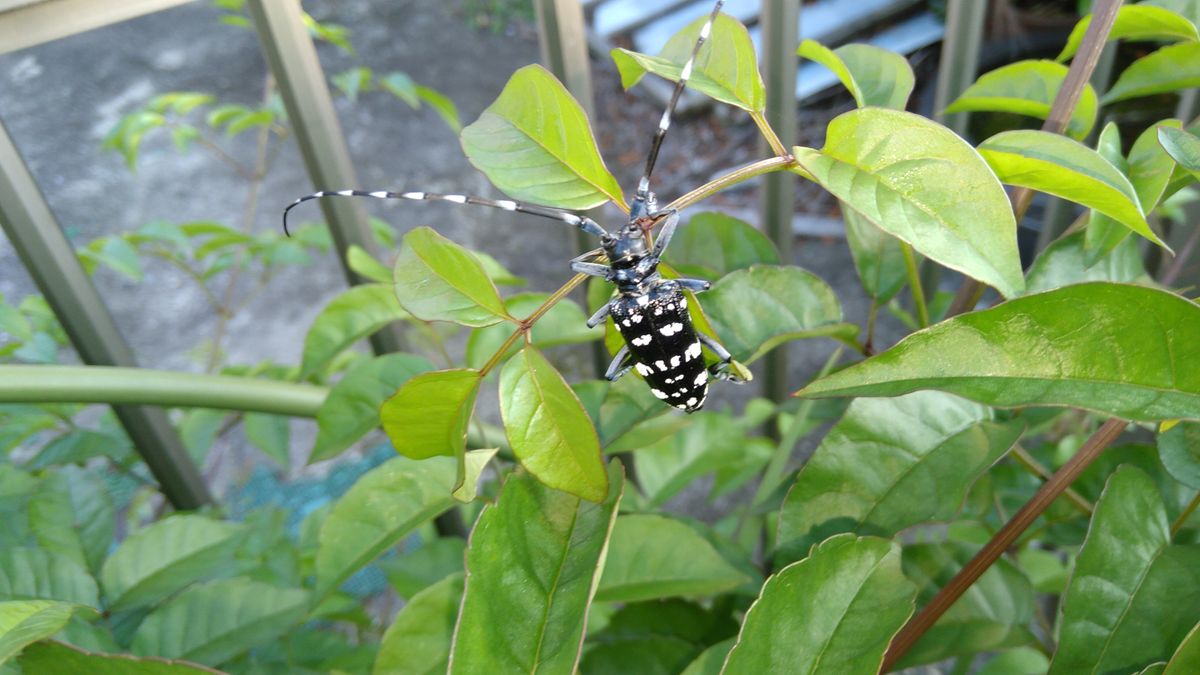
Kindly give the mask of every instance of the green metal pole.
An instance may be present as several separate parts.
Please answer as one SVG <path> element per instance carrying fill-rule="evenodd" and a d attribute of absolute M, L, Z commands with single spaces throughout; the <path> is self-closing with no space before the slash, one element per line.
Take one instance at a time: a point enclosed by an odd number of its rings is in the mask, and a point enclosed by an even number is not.
<path fill-rule="evenodd" d="M 944 114 L 944 109 L 974 81 L 978 68 L 980 46 L 988 2 L 979 0 L 950 0 L 947 4 L 945 37 L 943 41 L 934 100 L 934 114 L 936 119 L 960 135 L 965 136 L 969 119 L 967 113 Z"/>
<path fill-rule="evenodd" d="M 795 53 L 798 45 L 799 0 L 763 0 L 761 13 L 762 35 L 763 73 L 766 90 L 765 118 L 788 151 L 795 145 L 797 136 L 796 78 L 798 59 Z M 793 223 L 795 196 L 794 176 L 787 172 L 764 174 L 760 202 L 763 228 L 776 246 L 783 262 L 791 262 L 794 236 Z M 764 389 L 766 396 L 777 403 L 785 400 L 789 394 L 787 349 L 783 347 L 772 351 L 765 359 Z M 774 154 L 766 139 L 760 139 L 759 144 L 764 154 Z"/>
<path fill-rule="evenodd" d="M 249 0 L 248 7 L 253 18 L 268 65 L 276 80 L 307 169 L 317 189 L 342 189 L 358 187 L 358 183 L 315 48 L 303 22 L 303 12 L 297 0 Z M 345 199 L 318 200 L 327 222 L 347 280 L 352 286 L 366 281 L 350 270 L 346 263 L 346 253 L 351 245 L 357 245 L 369 251 L 376 249 L 361 200 Z M 400 351 L 405 343 L 398 327 L 388 326 L 373 336 L 370 341 L 376 354 Z M 280 208 L 295 195 L 290 195 L 277 200 Z"/>
<path fill-rule="evenodd" d="M 24 265 L 52 308 L 83 362 L 94 365 L 135 367 L 135 359 L 98 293 L 80 264 L 73 247 L 67 239 L 4 126 L 0 122 L 0 224 Z M 211 503 L 212 499 L 198 470 L 189 457 L 180 438 L 161 409 L 117 404 L 113 410 L 166 497 L 176 509 L 189 510 Z"/>

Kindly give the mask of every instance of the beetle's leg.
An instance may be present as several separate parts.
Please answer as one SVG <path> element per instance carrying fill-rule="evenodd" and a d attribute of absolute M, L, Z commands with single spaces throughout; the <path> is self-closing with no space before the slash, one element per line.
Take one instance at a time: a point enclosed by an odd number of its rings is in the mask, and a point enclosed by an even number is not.
<path fill-rule="evenodd" d="M 710 375 L 715 379 L 728 381 L 739 384 L 745 383 L 745 380 L 730 371 L 729 367 L 732 360 L 732 355 L 719 342 L 702 332 L 697 331 L 698 339 L 713 352 L 720 360 L 718 363 L 713 365 L 709 370 Z"/>
<path fill-rule="evenodd" d="M 628 346 L 623 346 L 616 354 L 607 369 L 605 374 L 605 378 L 610 381 L 615 381 L 628 372 L 633 366 L 633 359 L 629 352 Z"/>
<path fill-rule="evenodd" d="M 606 265 L 595 263 L 587 262 L 603 251 L 600 249 L 595 249 L 574 258 L 570 262 L 570 269 L 575 272 L 603 278 L 609 279 L 611 272 L 611 268 Z"/>
<path fill-rule="evenodd" d="M 600 309 L 587 320 L 586 324 L 590 329 L 595 327 L 605 320 L 611 311 L 611 302 L 606 302 Z"/>
<path fill-rule="evenodd" d="M 679 216 L 677 210 L 673 209 L 666 212 L 666 222 L 655 242 L 652 256 L 659 259 L 669 244 L 674 234 L 679 222 Z"/>
<path fill-rule="evenodd" d="M 673 281 L 678 284 L 681 290 L 688 291 L 695 293 L 700 293 L 709 290 L 713 284 L 710 281 L 698 279 L 674 279 Z"/>

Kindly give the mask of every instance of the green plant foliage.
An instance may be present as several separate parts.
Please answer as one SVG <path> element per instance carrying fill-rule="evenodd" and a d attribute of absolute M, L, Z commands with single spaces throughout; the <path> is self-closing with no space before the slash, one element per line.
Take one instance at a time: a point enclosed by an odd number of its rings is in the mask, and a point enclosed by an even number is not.
<path fill-rule="evenodd" d="M 453 634 L 463 592 L 464 579 L 462 574 L 454 574 L 432 585 L 413 596 L 397 616 L 382 637 L 379 653 L 374 665 L 374 674 L 383 675 L 391 673 L 434 674 L 446 673 Z"/>
<path fill-rule="evenodd" d="M 714 99 L 743 109 L 752 113 L 762 113 L 765 107 L 765 87 L 758 71 L 755 47 L 745 27 L 732 17 L 721 14 L 713 24 L 710 37 L 697 56 L 688 86 Z M 674 82 L 679 80 L 684 64 L 690 56 L 706 16 L 693 22 L 672 37 L 657 57 L 622 49 L 612 50 L 612 56 L 621 76 L 622 86 L 627 89 L 635 86 L 648 71 Z"/>
<path fill-rule="evenodd" d="M 1192 21 L 1169 9 L 1147 3 L 1119 7 L 1115 21 L 1108 35 L 1108 40 L 1152 41 L 1182 41 L 1193 42 L 1200 41 L 1200 35 Z M 1085 16 L 1077 23 L 1069 37 L 1067 44 L 1057 57 L 1057 61 L 1064 61 L 1072 57 L 1077 52 L 1092 18 L 1090 14 Z"/>
<path fill-rule="evenodd" d="M 818 545 L 806 559 L 785 567 L 765 582 L 759 597 L 746 614 L 744 625 L 722 671 L 727 674 L 776 672 L 821 673 L 832 664 L 841 674 L 877 673 L 882 656 L 894 633 L 913 611 L 913 599 L 916 589 L 902 576 L 900 546 L 886 540 L 840 535 Z"/>
<path fill-rule="evenodd" d="M 30 547 L 9 547 L 0 552 L 0 600 L 62 600 L 80 606 L 100 607 L 97 583 L 82 564 L 64 555 Z"/>
<path fill-rule="evenodd" d="M 1046 60 L 1027 60 L 1003 66 L 982 76 L 945 109 L 947 113 L 982 111 L 1004 112 L 1030 116 L 1044 120 L 1048 118 L 1055 97 L 1061 89 L 1069 68 L 1061 64 Z M 1098 110 L 1098 98 L 1092 86 L 1087 84 L 1067 126 L 1067 134 L 1079 141 L 1088 136 L 1095 123 Z"/>
<path fill-rule="evenodd" d="M 479 260 L 470 252 L 447 239 L 428 227 L 419 227 L 406 235 L 394 269 L 395 291 L 401 306 L 417 318 L 427 321 L 451 321 L 463 325 L 476 327 L 487 326 L 510 317 L 493 283 Z"/>
<path fill-rule="evenodd" d="M 467 551 L 465 594 L 455 629 L 449 673 L 493 673 L 499 671 L 546 672 L 570 672 L 578 665 L 589 606 L 604 564 L 608 541 L 623 489 L 623 471 L 619 462 L 609 464 L 609 494 L 600 505 L 548 488 L 526 475 L 510 474 L 496 504 L 488 506 L 480 516 Z"/>
<path fill-rule="evenodd" d="M 485 110 L 477 121 L 463 129 L 461 137 L 463 149 L 473 165 L 489 177 L 492 183 L 514 199 L 571 209 L 588 209 L 612 200 L 622 206 L 624 199 L 617 181 L 606 168 L 597 148 L 585 113 L 558 80 L 541 66 L 528 66 L 515 72 L 495 102 Z"/>
<path fill-rule="evenodd" d="M 874 106 L 904 110 L 915 83 L 914 76 L 907 59 L 893 52 L 866 44 L 848 44 L 831 50 L 812 39 L 803 41 L 797 51 L 798 55 L 826 66 L 835 74 L 854 98 L 859 107 Z"/>
<path fill-rule="evenodd" d="M 587 318 L 580 306 L 567 298 L 554 304 L 534 325 L 529 334 L 531 343 L 541 349 L 567 344 L 576 344 L 601 339 L 600 331 L 589 329 L 586 324 Z M 513 326 L 506 324 L 499 324 L 474 331 L 468 340 L 466 358 L 467 365 L 477 368 L 482 367 L 498 350 L 513 331 Z M 543 293 L 520 293 L 507 298 L 505 304 L 509 315 L 516 317 L 529 317 L 551 297 Z M 502 358 L 517 352 L 517 345 L 511 345 Z"/>
<path fill-rule="evenodd" d="M 41 600 L 0 602 L 0 666 L 20 652 L 26 645 L 54 634 L 64 626 L 77 607 L 69 603 Z"/>
<path fill-rule="evenodd" d="M 471 369 L 437 371 L 416 375 L 403 384 L 392 397 L 386 400 L 380 409 L 381 423 L 399 454 L 415 459 L 424 459 L 441 455 L 461 456 L 465 448 L 466 430 L 482 378 L 480 371 Z"/>
<path fill-rule="evenodd" d="M 89 652 L 74 646 L 55 641 L 42 641 L 28 646 L 20 656 L 19 663 L 24 673 L 37 673 L 43 675 L 74 675 L 82 672 L 91 675 L 194 675 L 211 674 L 217 672 L 205 667 L 189 663 L 158 658 L 139 658 L 126 655 L 113 655 Z"/>
<path fill-rule="evenodd" d="M 1093 281 L 1122 282 L 1149 284 L 1150 279 L 1146 273 L 1142 258 L 1134 240 L 1127 237 L 1118 242 L 1111 251 L 1096 261 L 1092 261 L 1086 246 L 1086 233 L 1081 232 L 1064 237 L 1054 242 L 1041 253 L 1029 270 L 1027 277 L 1026 296 L 1074 284 Z M 1127 229 L 1118 225 L 1122 232 L 1128 233 Z"/>
<path fill-rule="evenodd" d="M 1200 425 L 1186 422 L 1177 425 L 1158 436 L 1158 449 L 1163 466 L 1177 481 L 1194 489 L 1200 489 Z"/>
<path fill-rule="evenodd" d="M 1151 288 L 1109 283 L 1084 283 L 1017 299 L 988 310 L 959 316 L 913 335 L 885 353 L 817 381 L 797 393 L 802 396 L 895 395 L 921 389 L 939 389 L 999 407 L 1033 405 L 1074 406 L 1133 420 L 1200 419 L 1200 381 L 1194 381 L 1187 344 L 1200 344 L 1188 335 L 1190 330 L 1200 331 L 1200 306 L 1177 296 Z M 1141 353 L 1143 344 L 1176 344 L 1172 351 L 1153 361 L 1129 361 L 1129 354 Z M 1113 370 L 1108 359 L 1130 363 L 1127 369 Z M 1142 310 L 1136 316 L 1122 310 L 1133 305 Z"/>
<path fill-rule="evenodd" d="M 601 502 L 610 491 L 597 434 L 578 398 L 546 358 L 534 347 L 526 347 L 516 354 L 503 368 L 500 378 L 500 394 L 501 410 L 509 443 L 521 464 L 534 476 L 545 485 L 594 502 Z"/>
<path fill-rule="evenodd" d="M 894 237 L 886 233 L 852 208 L 842 204 L 841 212 L 845 226 L 847 240 L 864 290 L 877 302 L 886 302 L 896 295 L 908 280 L 901 243 Z"/>
<path fill-rule="evenodd" d="M 829 124 L 825 147 L 820 151 L 797 147 L 792 150 L 799 165 L 850 208 L 928 257 L 997 288 L 1005 297 L 1018 294 L 1023 287 L 1015 236 L 1015 226 L 1011 208 L 1002 187 L 975 150 L 944 127 L 914 114 L 873 108 L 848 112 Z"/>
<path fill-rule="evenodd" d="M 1133 98 L 1171 92 L 1200 85 L 1200 43 L 1191 42 L 1164 47 L 1136 61 L 1123 71 L 1101 101 L 1105 105 Z"/>
<path fill-rule="evenodd" d="M 1200 622 L 1189 633 L 1170 660 L 1163 671 L 1164 675 L 1182 675 L 1200 669 Z"/>
<path fill-rule="evenodd" d="M 777 265 L 780 261 L 774 245 L 765 235 L 746 222 L 720 212 L 700 212 L 692 215 L 685 226 L 676 233 L 666 253 L 666 260 L 671 267 L 683 275 L 699 277 L 715 281 L 727 274 L 757 264 Z"/>
<path fill-rule="evenodd" d="M 1084 671 L 1104 672 L 1132 670 L 1168 657 L 1200 617 L 1200 547 L 1171 545 L 1167 518 L 1159 492 L 1149 477 L 1136 468 L 1122 467 L 1113 472 L 1096 506 L 1087 538 L 1079 554 L 1063 602 L 1060 644 L 1050 666 L 1051 675 Z"/>
<path fill-rule="evenodd" d="M 1005 132 L 992 137 L 979 146 L 979 150 L 1003 182 L 1045 192 L 1086 206 L 1109 216 L 1140 235 L 1162 246 L 1167 247 L 1149 227 L 1135 191 L 1128 178 L 1097 152 L 1062 136 L 1042 131 L 1023 130 Z"/>
<path fill-rule="evenodd" d="M 797 476 L 780 512 L 777 536 L 777 558 L 789 562 L 803 557 L 813 545 L 841 531 L 889 537 L 911 526 L 925 522 L 950 520 L 957 514 L 973 482 L 1011 447 L 1021 432 L 1020 426 L 994 424 L 990 409 L 941 392 L 919 392 L 892 399 L 857 399 L 828 434 Z"/>
<path fill-rule="evenodd" d="M 1190 172 L 1200 171 L 1200 139 L 1185 129 L 1166 126 L 1160 126 L 1158 130 L 1159 143 L 1164 148 L 1168 155 L 1178 163 L 1180 167 Z"/>
<path fill-rule="evenodd" d="M 596 594 L 596 600 L 630 602 L 681 596 L 690 597 L 710 595 L 733 589 L 751 580 L 723 558 L 708 541 L 686 524 L 663 516 L 630 514 L 617 518 L 609 548 L 608 560 Z"/>
<path fill-rule="evenodd" d="M 317 317 L 306 335 L 301 369 L 303 378 L 319 371 L 350 345 L 376 332 L 390 323 L 401 320 L 409 316 L 397 301 L 390 287 L 384 284 L 366 284 L 350 288 L 328 304 Z"/>
<path fill-rule="evenodd" d="M 390 584 L 402 598 L 411 599 L 419 592 L 455 573 L 464 571 L 464 557 L 466 542 L 459 537 L 444 537 L 430 540 L 414 550 L 406 550 L 403 555 L 382 559 L 378 564 L 386 575 Z"/>

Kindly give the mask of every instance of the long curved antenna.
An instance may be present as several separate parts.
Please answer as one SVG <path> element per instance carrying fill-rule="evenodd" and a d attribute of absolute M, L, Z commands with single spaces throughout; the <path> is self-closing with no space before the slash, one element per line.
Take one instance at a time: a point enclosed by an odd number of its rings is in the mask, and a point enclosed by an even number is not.
<path fill-rule="evenodd" d="M 290 236 L 288 229 L 288 215 L 293 208 L 304 202 L 326 197 L 368 197 L 380 199 L 398 199 L 420 201 L 442 201 L 460 204 L 470 204 L 523 213 L 560 221 L 579 228 L 584 231 L 605 240 L 612 236 L 593 220 L 561 209 L 525 204 L 510 200 L 492 200 L 473 196 L 412 191 L 408 192 L 346 190 L 337 191 L 319 191 L 299 198 L 285 208 L 283 214 L 283 230 Z"/>
<path fill-rule="evenodd" d="M 660 148 L 670 124 L 674 110 L 691 74 L 695 60 L 702 46 L 709 36 L 714 22 L 724 4 L 724 0 L 717 0 L 707 20 L 702 26 L 697 40 L 688 59 L 684 65 L 667 107 L 656 129 L 643 174 L 639 181 L 634 201 L 645 205 L 649 198 L 649 180 L 654 168 Z M 636 212 L 635 208 L 630 212 Z"/>

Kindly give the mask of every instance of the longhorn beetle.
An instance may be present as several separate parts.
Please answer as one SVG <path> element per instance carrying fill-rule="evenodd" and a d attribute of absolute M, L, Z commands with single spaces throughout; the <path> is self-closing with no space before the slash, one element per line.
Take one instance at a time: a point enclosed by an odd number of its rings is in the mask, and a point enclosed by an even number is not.
<path fill-rule="evenodd" d="M 347 190 L 317 192 L 298 199 L 284 209 L 284 228 L 286 233 L 288 211 L 305 201 L 330 196 L 366 197 L 473 204 L 558 220 L 599 238 L 601 247 L 570 260 L 570 267 L 574 272 L 601 277 L 617 286 L 618 294 L 586 321 L 591 329 L 611 315 L 626 344 L 618 351 L 604 376 L 612 382 L 635 367 L 649 385 L 653 394 L 666 403 L 689 413 L 699 410 L 705 402 L 709 378 L 744 383 L 731 369 L 732 356 L 720 343 L 693 328 L 684 291 L 698 293 L 709 289 L 711 283 L 702 279 L 663 279 L 656 268 L 679 223 L 676 210 L 658 211 L 655 195 L 649 190 L 649 181 L 674 110 L 690 76 L 697 56 L 725 0 L 717 0 L 702 28 L 657 127 L 626 225 L 614 235 L 589 218 L 559 209 L 504 200 L 493 200 L 471 196 L 410 191 L 406 192 Z M 707 346 L 721 361 L 706 369 L 701 345 Z M 652 248 L 647 245 L 647 233 L 662 221 L 664 225 Z M 602 252 L 609 264 L 591 262 Z"/>

